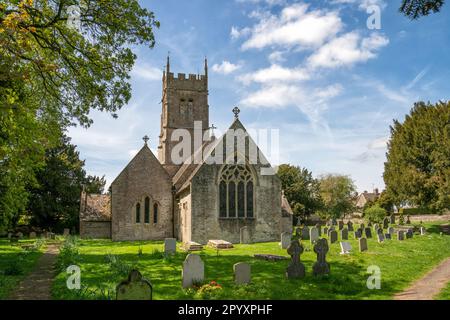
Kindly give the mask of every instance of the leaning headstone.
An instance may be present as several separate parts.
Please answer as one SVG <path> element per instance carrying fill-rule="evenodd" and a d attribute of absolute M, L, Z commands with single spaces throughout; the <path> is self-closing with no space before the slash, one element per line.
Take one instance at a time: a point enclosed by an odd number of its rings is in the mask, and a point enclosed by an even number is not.
<path fill-rule="evenodd" d="M 300 255 L 303 253 L 304 249 L 303 247 L 298 240 L 293 240 L 287 249 L 288 254 L 291 256 L 291 261 L 289 265 L 286 270 L 286 276 L 288 279 L 292 279 L 303 278 L 305 275 L 305 269 L 304 265 L 300 262 Z"/>
<path fill-rule="evenodd" d="M 127 280 L 121 282 L 116 288 L 116 300 L 152 300 L 152 285 L 149 280 L 142 277 L 141 273 L 137 270 L 131 270 Z"/>
<path fill-rule="evenodd" d="M 348 231 L 354 231 L 353 224 L 351 221 L 348 221 L 347 224 Z"/>
<path fill-rule="evenodd" d="M 312 227 L 310 230 L 310 240 L 311 244 L 312 244 L 319 239 L 319 232 L 317 228 L 318 227 Z"/>
<path fill-rule="evenodd" d="M 387 231 L 391 236 L 392 238 L 395 232 L 395 229 L 393 227 L 389 227 Z"/>
<path fill-rule="evenodd" d="M 391 234 L 389 233 L 387 233 L 384 235 L 386 240 L 391 240 L 392 238 Z"/>
<path fill-rule="evenodd" d="M 348 229 L 345 228 L 340 231 L 341 235 L 341 240 L 348 240 Z"/>
<path fill-rule="evenodd" d="M 233 268 L 234 274 L 234 280 L 236 285 L 249 284 L 251 281 L 251 266 L 247 263 L 242 262 L 234 264 Z"/>
<path fill-rule="evenodd" d="M 372 228 L 369 227 L 365 228 L 365 232 L 366 238 L 372 238 L 372 234 L 371 229 Z"/>
<path fill-rule="evenodd" d="M 383 228 L 385 229 L 389 227 L 389 218 L 387 217 L 386 216 L 383 220 Z"/>
<path fill-rule="evenodd" d="M 420 233 L 421 235 L 425 235 L 426 233 L 426 229 L 424 227 L 420 227 Z"/>
<path fill-rule="evenodd" d="M 289 246 L 291 242 L 292 237 L 291 233 L 287 232 L 283 232 L 281 235 L 281 248 L 283 249 L 287 249 Z"/>
<path fill-rule="evenodd" d="M 240 243 L 243 244 L 249 244 L 251 243 L 251 239 L 249 231 L 247 226 L 243 226 L 245 227 L 240 228 Z"/>
<path fill-rule="evenodd" d="M 413 231 L 412 229 L 408 229 L 408 231 L 406 233 L 406 238 L 409 239 L 413 238 Z"/>
<path fill-rule="evenodd" d="M 302 240 L 309 240 L 310 238 L 310 231 L 308 226 L 304 226 L 302 230 Z"/>
<path fill-rule="evenodd" d="M 330 232 L 329 239 L 330 237 L 330 242 L 331 244 L 335 243 L 338 239 L 338 236 L 337 231 L 333 230 Z"/>
<path fill-rule="evenodd" d="M 339 220 L 338 223 L 338 229 L 341 230 L 344 228 L 344 222 L 341 220 Z"/>
<path fill-rule="evenodd" d="M 196 254 L 188 254 L 183 264 L 182 273 L 182 287 L 187 288 L 192 287 L 194 284 L 203 282 L 204 278 L 204 264 L 200 256 Z"/>
<path fill-rule="evenodd" d="M 362 252 L 367 251 L 368 249 L 367 243 L 367 239 L 365 238 L 360 238 L 359 241 L 359 251 Z"/>
<path fill-rule="evenodd" d="M 380 243 L 384 242 L 385 238 L 383 234 L 378 233 L 377 235 L 377 239 L 379 243 Z"/>
<path fill-rule="evenodd" d="M 390 224 L 395 224 L 395 216 L 393 213 L 390 217 Z"/>
<path fill-rule="evenodd" d="M 351 245 L 347 242 L 340 242 L 341 250 L 340 254 L 349 254 L 352 249 Z"/>
<path fill-rule="evenodd" d="M 404 239 L 404 231 L 400 230 L 397 232 L 397 235 L 399 241 L 405 240 Z"/>
<path fill-rule="evenodd" d="M 29 239 L 36 239 L 36 232 L 30 232 L 29 237 Z"/>
<path fill-rule="evenodd" d="M 176 239 L 174 238 L 166 238 L 164 241 L 164 250 L 165 254 L 175 254 L 176 252 Z"/>
<path fill-rule="evenodd" d="M 327 240 L 324 238 L 318 240 L 314 246 L 314 251 L 317 255 L 317 260 L 313 266 L 313 272 L 314 276 L 324 275 L 325 274 L 329 274 L 330 272 L 330 266 L 326 261 L 326 255 L 329 249 Z"/>
<path fill-rule="evenodd" d="M 70 235 L 70 229 L 66 228 L 65 228 L 63 232 L 63 236 L 67 237 L 68 236 Z"/>

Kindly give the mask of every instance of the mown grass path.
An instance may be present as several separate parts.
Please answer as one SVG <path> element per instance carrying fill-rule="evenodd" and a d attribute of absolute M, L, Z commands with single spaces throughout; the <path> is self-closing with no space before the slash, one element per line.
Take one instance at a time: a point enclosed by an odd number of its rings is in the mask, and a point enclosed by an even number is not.
<path fill-rule="evenodd" d="M 49 244 L 46 251 L 39 259 L 33 271 L 23 280 L 19 284 L 12 293 L 9 298 L 11 300 L 51 300 L 51 287 L 56 274 L 54 266 L 58 252 L 58 244 Z"/>
<path fill-rule="evenodd" d="M 450 258 L 448 258 L 431 271 L 424 276 L 424 277 L 413 283 L 411 287 L 400 293 L 395 295 L 394 300 L 431 300 L 441 292 L 445 287 L 450 280 Z"/>

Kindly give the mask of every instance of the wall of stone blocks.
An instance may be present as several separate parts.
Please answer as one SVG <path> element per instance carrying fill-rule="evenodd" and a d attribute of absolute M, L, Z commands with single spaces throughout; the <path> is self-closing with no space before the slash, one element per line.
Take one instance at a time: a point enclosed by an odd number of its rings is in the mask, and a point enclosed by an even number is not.
<path fill-rule="evenodd" d="M 83 239 L 111 239 L 111 221 L 91 221 L 93 222 L 85 221 L 80 221 L 80 237 Z"/>

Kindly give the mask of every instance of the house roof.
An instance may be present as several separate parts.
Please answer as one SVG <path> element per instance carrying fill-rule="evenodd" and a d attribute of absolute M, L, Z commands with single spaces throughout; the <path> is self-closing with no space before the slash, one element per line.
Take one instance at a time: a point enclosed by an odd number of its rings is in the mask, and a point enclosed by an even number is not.
<path fill-rule="evenodd" d="M 110 194 L 87 194 L 83 192 L 81 197 L 80 216 L 80 221 L 111 221 L 110 198 Z"/>

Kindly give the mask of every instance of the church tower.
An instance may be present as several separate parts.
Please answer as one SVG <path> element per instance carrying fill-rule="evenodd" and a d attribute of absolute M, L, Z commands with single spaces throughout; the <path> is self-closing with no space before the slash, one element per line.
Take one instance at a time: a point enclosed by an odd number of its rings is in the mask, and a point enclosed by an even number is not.
<path fill-rule="evenodd" d="M 190 74 L 186 77 L 185 73 L 178 73 L 177 78 L 170 70 L 170 59 L 168 56 L 167 61 L 166 69 L 163 74 L 162 110 L 161 117 L 161 133 L 159 137 L 158 158 L 161 163 L 168 172 L 170 176 L 173 176 L 181 165 L 173 162 L 171 155 L 173 148 L 181 141 L 171 141 L 172 133 L 177 129 L 185 129 L 189 131 L 191 139 L 191 154 L 181 154 L 184 159 L 192 155 L 194 151 L 194 122 L 201 122 L 202 134 L 209 129 L 208 81 L 208 68 L 206 58 L 204 64 L 204 75 L 200 75 Z"/>

